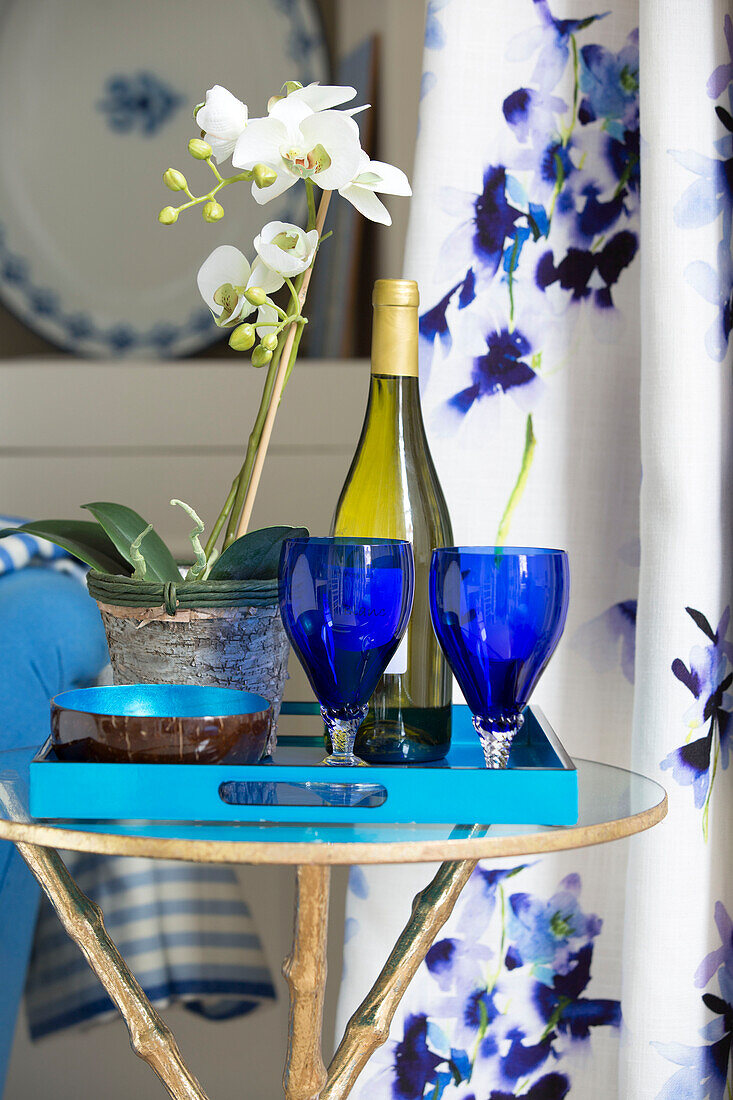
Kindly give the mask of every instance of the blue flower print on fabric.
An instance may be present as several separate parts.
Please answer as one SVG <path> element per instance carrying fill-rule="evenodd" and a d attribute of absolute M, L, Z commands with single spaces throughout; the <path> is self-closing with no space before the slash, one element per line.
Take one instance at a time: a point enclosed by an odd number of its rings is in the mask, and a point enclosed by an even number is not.
<path fill-rule="evenodd" d="M 703 1004 L 713 1015 L 713 1019 L 699 1032 L 706 1045 L 694 1047 L 678 1043 L 663 1044 L 655 1042 L 651 1045 L 665 1058 L 681 1068 L 674 1073 L 657 1095 L 656 1100 L 686 1100 L 700 1097 L 704 1100 L 726 1100 L 731 1095 L 728 1081 L 733 1039 L 733 923 L 723 903 L 718 901 L 715 908 L 715 920 L 721 939 L 721 947 L 710 953 L 699 966 L 694 978 L 695 988 L 705 989 L 717 974 L 719 993 L 707 992 L 702 995 Z"/>
<path fill-rule="evenodd" d="M 510 44 L 509 57 L 513 60 L 524 60 L 539 52 L 531 80 L 537 83 L 542 91 L 552 91 L 561 80 L 571 55 L 571 45 L 575 51 L 575 36 L 593 23 L 609 14 L 608 12 L 579 19 L 559 19 L 553 16 L 548 0 L 533 0 L 540 25 L 532 30 L 517 35 Z"/>
<path fill-rule="evenodd" d="M 486 335 L 486 352 L 474 360 L 471 385 L 454 396 L 450 403 L 461 412 L 465 412 L 478 397 L 499 392 L 507 393 L 511 388 L 524 386 L 536 379 L 536 372 L 524 357 L 530 353 L 530 343 L 522 333 L 517 330 L 511 332 L 504 328 L 498 332 L 491 332 Z"/>
<path fill-rule="evenodd" d="M 527 1091 L 521 1091 L 521 1099 L 519 1093 L 492 1090 L 489 1100 L 561 1100 L 568 1095 L 570 1088 L 570 1081 L 560 1073 L 551 1073 L 542 1077 Z"/>
<path fill-rule="evenodd" d="M 135 132 L 146 137 L 152 137 L 164 126 L 185 102 L 185 97 L 177 93 L 159 78 L 149 72 L 140 72 L 132 76 L 120 75 L 111 76 L 106 82 L 104 98 L 97 104 L 98 108 L 106 117 L 108 126 L 117 133 L 126 134 Z"/>
<path fill-rule="evenodd" d="M 673 780 L 682 786 L 692 787 L 695 808 L 703 810 L 702 824 L 704 834 L 707 840 L 709 806 L 714 782 L 719 766 L 726 770 L 729 760 L 729 748 L 733 726 L 731 719 L 733 700 L 729 691 L 733 680 L 733 644 L 726 639 L 730 618 L 730 608 L 726 607 L 715 630 L 702 612 L 689 607 L 685 610 L 707 640 L 707 644 L 694 646 L 690 652 L 689 665 L 679 658 L 674 659 L 671 667 L 674 675 L 690 691 L 694 701 L 683 716 L 688 729 L 687 740 L 661 761 L 660 768 L 671 771 Z"/>
<path fill-rule="evenodd" d="M 603 926 L 600 917 L 585 912 L 580 903 L 581 881 L 577 874 L 568 875 L 548 899 L 512 887 L 525 865 L 501 870 L 477 869 L 465 889 L 451 925 L 451 934 L 433 944 L 423 964 L 431 981 L 420 984 L 420 999 L 405 1016 L 399 1038 L 387 1046 L 386 1065 L 393 1100 L 458 1100 L 512 1100 L 521 1096 L 542 1100 L 561 1100 L 571 1089 L 571 1054 L 590 1041 L 593 1027 L 620 1027 L 621 1013 L 619 1001 L 587 997 L 594 946 Z"/>
<path fill-rule="evenodd" d="M 426 16 L 425 37 L 424 42 L 426 49 L 439 50 L 446 46 L 446 31 L 438 15 L 452 0 L 428 0 Z"/>
<path fill-rule="evenodd" d="M 551 985 L 555 974 L 566 974 L 573 946 L 578 940 L 593 939 L 601 931 L 601 921 L 595 915 L 587 916 L 582 913 L 579 902 L 581 884 L 579 875 L 569 875 L 562 881 L 560 890 L 545 902 L 526 893 L 514 893 L 509 900 L 511 913 L 508 925 L 508 935 L 514 947 L 514 966 L 524 961 L 533 965 L 536 976 L 547 985 Z"/>
<path fill-rule="evenodd" d="M 431 71 L 425 71 L 422 76 L 420 90 L 420 100 L 422 101 L 435 86 L 437 82 L 437 77 L 435 73 Z"/>
<path fill-rule="evenodd" d="M 733 82 L 733 21 L 727 15 L 724 20 L 723 29 L 730 60 L 717 67 L 711 75 L 707 83 L 706 90 L 710 99 L 717 100 Z"/>
<path fill-rule="evenodd" d="M 620 666 L 623 674 L 628 683 L 634 684 L 636 622 L 637 614 L 637 599 L 628 599 L 614 604 L 600 615 L 577 628 L 570 641 L 571 647 L 583 655 L 600 674 Z"/>
<path fill-rule="evenodd" d="M 618 53 L 593 40 L 594 27 L 609 13 L 602 12 L 575 19 L 556 18 L 548 0 L 534 0 L 532 7 L 537 23 L 508 42 L 506 59 L 524 67 L 521 82 L 498 104 L 507 132 L 496 143 L 497 153 L 484 161 L 475 191 L 443 187 L 437 199 L 454 224 L 440 248 L 436 266 L 442 287 L 420 316 L 421 364 L 425 372 L 439 353 L 456 388 L 435 412 L 438 430 L 457 430 L 467 415 L 475 416 L 484 403 L 509 395 L 527 415 L 523 463 L 499 528 L 503 538 L 524 489 L 538 443 L 531 417 L 547 378 L 561 369 L 567 358 L 568 336 L 582 311 L 595 310 L 593 332 L 599 340 L 615 340 L 618 323 L 618 287 L 638 255 L 639 171 L 639 66 L 638 31 L 632 31 Z M 571 84 L 572 94 L 558 94 Z"/>
<path fill-rule="evenodd" d="M 579 109 L 581 122 L 588 124 L 601 118 L 605 120 L 605 130 L 617 140 L 623 141 L 626 133 L 637 129 L 639 105 L 639 59 L 638 30 L 634 30 L 629 37 L 626 45 L 616 54 L 601 45 L 591 44 L 583 46 L 580 52 L 582 60 L 580 87 L 583 97 Z M 639 170 L 636 163 L 633 170 Z"/>
<path fill-rule="evenodd" d="M 565 290 L 570 292 L 573 300 L 585 299 L 593 293 L 594 304 L 600 308 L 613 308 L 611 289 L 618 281 L 621 274 L 634 258 L 638 245 L 636 235 L 628 231 L 617 233 L 598 253 L 588 249 L 570 248 L 559 264 L 555 265 L 552 252 L 548 251 L 541 257 L 537 266 L 536 277 L 538 286 L 544 289 L 556 282 Z M 601 211 L 599 206 L 594 219 L 601 231 L 604 223 L 608 224 L 607 211 Z M 600 283 L 595 291 L 591 291 L 591 281 L 596 274 L 600 277 Z M 597 213 L 602 213 L 603 217 L 599 218 Z"/>
<path fill-rule="evenodd" d="M 707 354 L 713 361 L 722 362 L 727 353 L 730 335 L 733 328 L 733 258 L 731 254 L 731 233 L 733 229 L 733 207 L 731 191 L 733 183 L 733 24 L 730 15 L 725 15 L 723 30 L 731 60 L 717 67 L 707 82 L 706 91 L 709 98 L 718 102 L 722 97 L 727 105 L 716 103 L 715 114 L 723 130 L 722 136 L 713 144 L 717 157 L 690 150 L 685 151 L 669 150 L 677 163 L 697 177 L 688 187 L 675 205 L 673 213 L 675 224 L 682 229 L 696 229 L 719 221 L 721 231 L 713 263 L 701 259 L 688 264 L 685 270 L 685 279 L 701 297 L 715 307 L 714 318 L 705 335 L 704 341 Z"/>
<path fill-rule="evenodd" d="M 366 899 L 369 895 L 369 886 L 362 867 L 355 865 L 350 868 L 348 884 L 349 892 L 360 899 Z"/>

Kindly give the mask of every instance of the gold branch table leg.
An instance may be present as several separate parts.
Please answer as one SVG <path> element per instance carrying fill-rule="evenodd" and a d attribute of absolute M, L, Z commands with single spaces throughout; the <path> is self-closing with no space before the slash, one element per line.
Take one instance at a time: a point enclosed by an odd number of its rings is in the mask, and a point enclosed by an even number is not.
<path fill-rule="evenodd" d="M 174 1100 L 207 1100 L 206 1095 L 184 1062 L 172 1033 L 154 1008 L 106 931 L 102 911 L 79 888 L 56 850 L 18 841 L 16 847 L 46 894 L 58 915 L 65 930 L 77 945 L 124 1019 L 129 1032 L 131 1045 L 135 1053 L 150 1065 Z"/>
<path fill-rule="evenodd" d="M 400 1001 L 438 933 L 448 919 L 463 888 L 476 866 L 477 860 L 444 861 L 431 883 L 414 898 L 412 913 L 374 985 L 350 1020 L 340 1044 L 329 1067 L 327 1081 L 320 1095 L 320 1100 L 345 1100 L 370 1057 L 388 1039 L 391 1023 Z"/>
<path fill-rule="evenodd" d="M 317 1100 L 327 1077 L 322 1055 L 322 1022 L 326 977 L 327 926 L 330 884 L 330 866 L 298 865 L 296 873 L 296 893 L 293 948 L 283 965 L 283 973 L 290 991 L 289 1038 L 283 1084 L 286 1100 Z"/>

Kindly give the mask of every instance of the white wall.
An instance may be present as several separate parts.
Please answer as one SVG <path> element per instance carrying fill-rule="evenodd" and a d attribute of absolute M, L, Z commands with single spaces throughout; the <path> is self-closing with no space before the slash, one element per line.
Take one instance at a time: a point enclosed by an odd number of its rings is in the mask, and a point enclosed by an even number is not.
<path fill-rule="evenodd" d="M 209 526 L 213 523 L 242 461 L 247 437 L 259 403 L 264 374 L 233 354 L 227 359 L 188 360 L 174 363 L 49 360 L 0 360 L 0 512 L 37 517 L 86 518 L 79 508 L 82 503 L 108 499 L 130 505 L 152 522 L 177 555 L 190 554 L 190 519 L 167 503 L 174 496 L 191 503 Z M 301 361 L 294 370 L 279 411 L 252 519 L 252 527 L 276 524 L 306 525 L 315 533 L 326 533 L 361 427 L 368 388 L 369 364 L 359 360 Z"/>

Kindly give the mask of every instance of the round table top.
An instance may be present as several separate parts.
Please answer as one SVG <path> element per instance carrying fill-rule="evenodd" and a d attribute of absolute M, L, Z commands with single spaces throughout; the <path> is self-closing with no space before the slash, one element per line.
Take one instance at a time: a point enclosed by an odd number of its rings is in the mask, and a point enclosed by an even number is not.
<path fill-rule="evenodd" d="M 597 762 L 578 760 L 579 818 L 575 826 L 463 824 L 369 825 L 307 825 L 174 822 L 95 823 L 87 821 L 50 822 L 29 816 L 28 770 L 35 748 L 0 752 L 0 839 L 79 851 L 213 863 L 272 864 L 337 864 L 399 863 L 516 856 L 583 847 L 626 837 L 656 825 L 668 812 L 665 790 L 656 782 L 630 771 Z"/>

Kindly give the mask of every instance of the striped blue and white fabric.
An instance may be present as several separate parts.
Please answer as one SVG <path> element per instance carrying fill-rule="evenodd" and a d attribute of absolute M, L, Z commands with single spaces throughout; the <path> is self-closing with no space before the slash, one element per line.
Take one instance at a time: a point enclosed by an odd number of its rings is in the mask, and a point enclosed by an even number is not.
<path fill-rule="evenodd" d="M 235 871 L 229 867 L 67 853 L 63 859 L 82 890 L 102 907 L 109 932 L 152 1002 L 161 1008 L 177 1002 L 213 1020 L 242 1015 L 277 997 L 258 933 Z M 102 624 L 91 600 L 67 577 L 53 578 L 49 569 L 75 574 L 82 581 L 86 570 L 61 550 L 42 539 L 20 533 L 0 540 L 0 656 L 4 674 L 0 687 L 0 748 L 42 741 L 47 734 L 49 698 L 61 691 L 95 682 L 107 658 Z M 101 1022 L 117 1012 L 73 942 L 67 937 L 49 903 L 43 899 L 26 986 L 26 1006 L 31 1036 L 36 1039 L 71 1027 Z M 24 522 L 0 516 L 0 528 Z"/>
<path fill-rule="evenodd" d="M 151 1001 L 160 1008 L 178 1002 L 210 1019 L 224 1019 L 244 1014 L 275 997 L 272 979 L 253 920 L 232 868 L 142 859 L 67 853 L 64 860 L 82 890 L 102 906 L 108 931 Z M 68 938 L 47 902 L 40 913 L 26 988 L 26 1010 L 32 1038 L 37 1039 L 72 1026 L 99 1022 L 117 1015 L 114 1007 L 74 943 Z"/>

